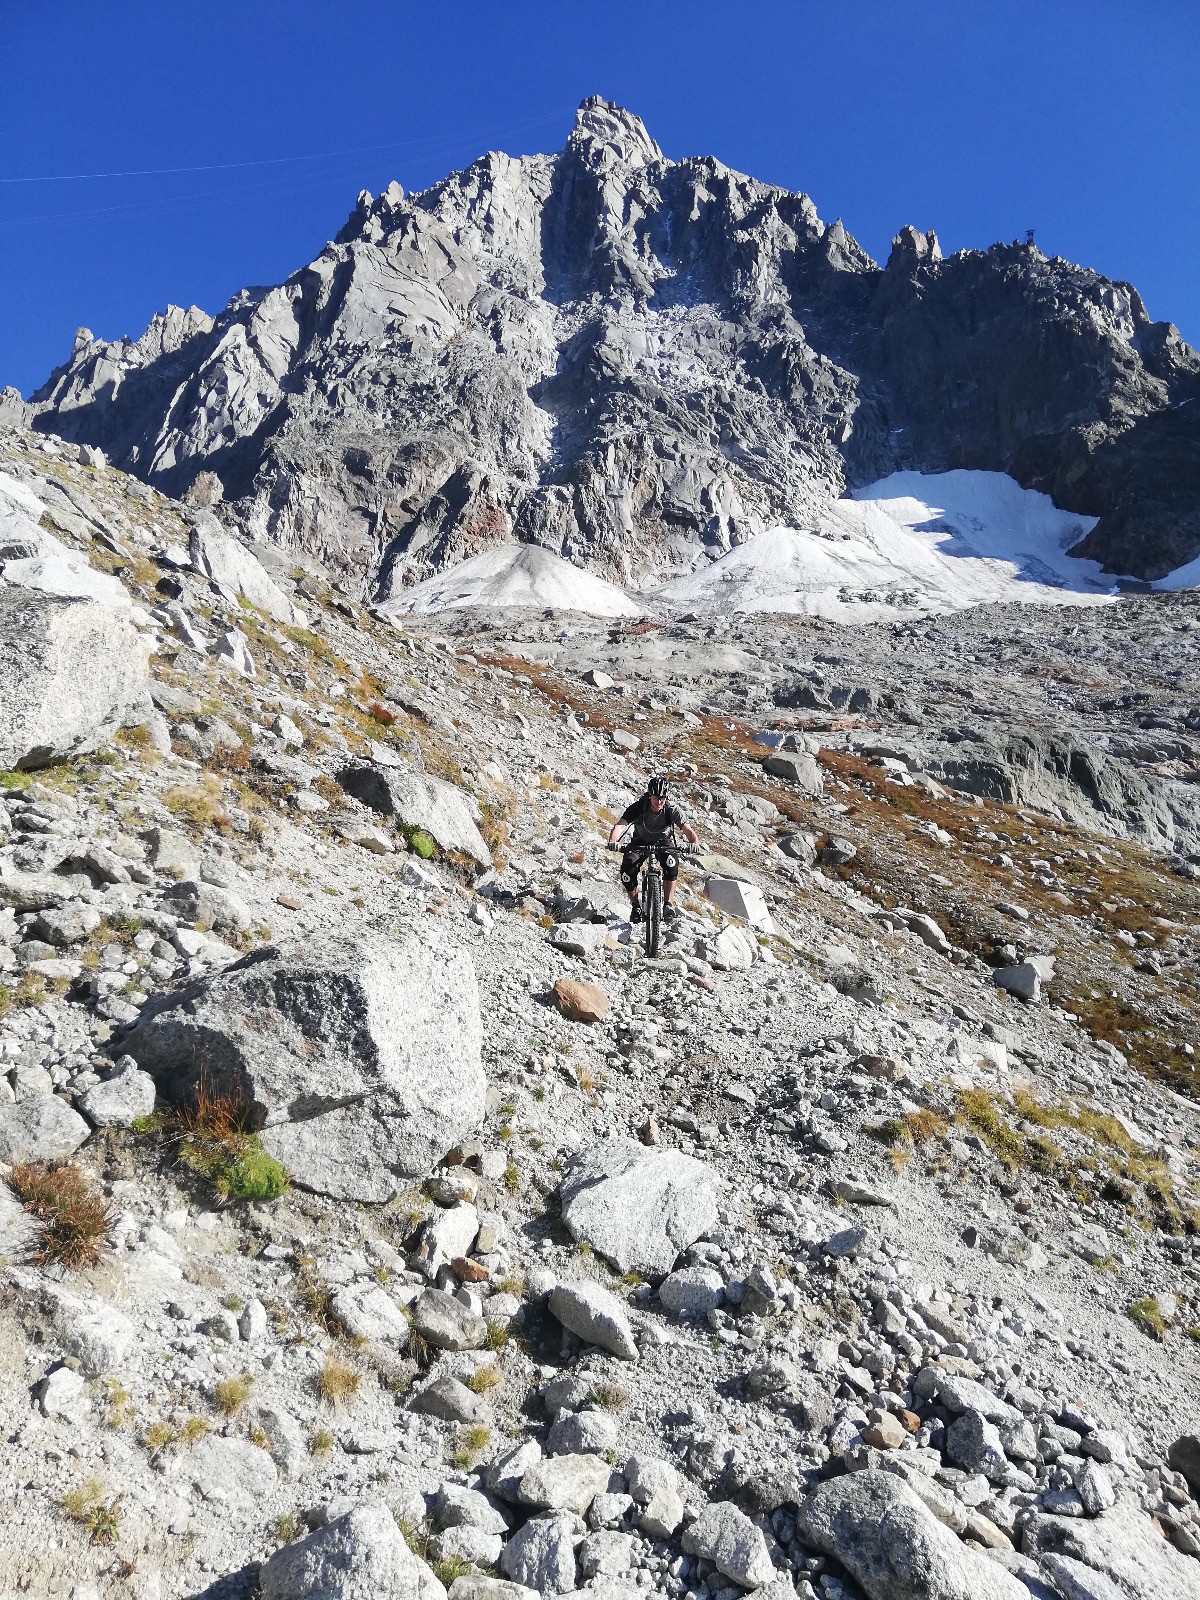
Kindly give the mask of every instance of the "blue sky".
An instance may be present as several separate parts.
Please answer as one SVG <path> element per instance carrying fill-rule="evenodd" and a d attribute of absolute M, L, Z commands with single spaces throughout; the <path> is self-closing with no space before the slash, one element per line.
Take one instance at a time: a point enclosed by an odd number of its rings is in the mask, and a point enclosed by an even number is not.
<path fill-rule="evenodd" d="M 152 313 L 171 301 L 217 311 L 240 286 L 278 281 L 312 257 L 342 224 L 359 188 L 422 187 L 491 147 L 519 153 L 560 148 L 579 100 L 596 92 L 636 110 L 670 157 L 708 153 L 765 180 L 811 193 L 823 218 L 838 217 L 878 259 L 901 224 L 937 228 L 946 251 L 1014 238 L 1032 225 L 1043 248 L 1136 284 L 1154 318 L 1169 319 L 1200 344 L 1200 5 L 1186 0 L 739 0 L 611 0 L 414 5 L 380 0 L 204 0 L 203 6 L 166 0 L 0 0 L 0 380 L 30 392 L 68 352 L 77 325 L 107 337 L 139 333 Z"/>

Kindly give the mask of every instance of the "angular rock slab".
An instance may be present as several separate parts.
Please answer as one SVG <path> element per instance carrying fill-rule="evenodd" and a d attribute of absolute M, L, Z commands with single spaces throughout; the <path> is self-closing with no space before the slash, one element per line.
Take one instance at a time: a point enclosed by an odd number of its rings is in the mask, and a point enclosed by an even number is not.
<path fill-rule="evenodd" d="M 823 790 L 823 774 L 814 756 L 806 753 L 777 753 L 763 758 L 763 770 L 770 775 L 779 777 L 794 784 L 812 796 L 819 796 Z"/>
<path fill-rule="evenodd" d="M 0 588 L 0 770 L 37 768 L 94 750 L 115 733 L 131 705 L 144 692 L 148 677 L 148 646 L 127 612 L 98 601 L 74 599 L 6 585 Z"/>
<path fill-rule="evenodd" d="M 826 1481 L 801 1503 L 796 1522 L 804 1543 L 838 1559 L 857 1580 L 871 1600 L 1029 1600 L 1029 1589 L 994 1561 L 973 1551 L 933 1515 L 907 1485 L 889 1473 L 866 1471 Z"/>
<path fill-rule="evenodd" d="M 774 933 L 774 924 L 762 890 L 755 885 L 736 878 L 713 875 L 706 880 L 705 893 L 710 900 L 729 915 L 738 918 L 754 928 L 769 933 Z"/>
<path fill-rule="evenodd" d="M 743 1588 L 756 1589 L 770 1583 L 776 1575 L 763 1532 L 731 1501 L 710 1503 L 683 1535 L 683 1548 L 686 1553 L 712 1561 L 720 1573 Z"/>
<path fill-rule="evenodd" d="M 680 1254 L 717 1224 L 718 1178 L 704 1163 L 673 1149 L 649 1149 L 631 1142 L 615 1141 L 582 1151 L 561 1184 L 562 1217 L 574 1240 L 587 1242 L 622 1272 L 669 1273 Z"/>
<path fill-rule="evenodd" d="M 359 1506 L 302 1539 L 279 1549 L 261 1568 L 258 1587 L 263 1600 L 445 1600 L 446 1590 L 430 1569 L 410 1549 L 388 1508 L 379 1502 Z"/>
<path fill-rule="evenodd" d="M 477 826 L 482 817 L 475 799 L 458 786 L 414 771 L 393 769 L 360 763 L 345 767 L 336 774 L 343 790 L 382 814 L 395 817 L 399 822 L 428 833 L 442 850 L 462 852 L 484 868 L 492 865 L 491 854 Z"/>
<path fill-rule="evenodd" d="M 1097 1576 L 1127 1600 L 1193 1600 L 1200 1589 L 1197 1579 L 1200 1563 L 1176 1549 L 1160 1534 L 1150 1518 L 1129 1501 L 1123 1501 L 1096 1518 L 1067 1518 L 1045 1515 L 1033 1515 L 1023 1534 L 1022 1549 L 1061 1578 L 1058 1563 L 1063 1563 L 1070 1574 L 1074 1565 Z"/>
<path fill-rule="evenodd" d="M 209 1093 L 245 1104 L 266 1148 L 288 1169 L 297 1185 L 335 1198 L 373 1202 L 390 1200 L 413 1176 L 425 1176 L 459 1139 L 479 1128 L 484 1114 L 485 1081 L 481 1061 L 481 1022 L 474 970 L 464 953 L 440 950 L 413 936 L 399 943 L 365 932 L 264 948 L 212 976 L 201 979 L 136 1024 L 122 1046 L 153 1076 L 164 1099 L 185 1102 L 202 1082 Z"/>
<path fill-rule="evenodd" d="M 189 534 L 189 554 L 194 570 L 228 592 L 242 596 L 281 623 L 304 625 L 306 620 L 275 582 L 253 553 L 237 540 L 222 530 L 215 517 L 202 513 Z"/>
<path fill-rule="evenodd" d="M 562 1325 L 579 1338 L 626 1360 L 637 1360 L 638 1352 L 623 1306 L 616 1296 L 597 1282 L 586 1280 L 581 1282 L 560 1284 L 552 1291 L 549 1301 L 550 1311 Z"/>

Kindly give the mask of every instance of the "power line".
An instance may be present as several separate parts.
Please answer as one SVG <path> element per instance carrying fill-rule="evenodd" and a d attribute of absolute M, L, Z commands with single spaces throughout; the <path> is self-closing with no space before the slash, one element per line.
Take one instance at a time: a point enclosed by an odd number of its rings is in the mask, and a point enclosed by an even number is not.
<path fill-rule="evenodd" d="M 341 175 L 329 174 L 283 184 L 263 183 L 243 185 L 190 193 L 175 194 L 111 205 L 13 217 L 0 217 L 0 230 L 21 228 L 29 224 L 63 222 L 106 215 L 133 214 L 195 203 L 231 201 L 250 196 L 282 197 L 309 192 L 336 184 L 343 187 L 348 181 Z"/>
<path fill-rule="evenodd" d="M 559 108 L 491 130 L 490 134 L 470 135 L 455 133 L 445 133 L 336 151 L 243 161 L 154 169 L 16 177 L 0 177 L 0 184 L 19 185 L 190 174 L 282 165 L 296 162 L 324 160 L 380 151 L 415 148 L 451 139 L 488 137 L 492 134 L 506 134 L 570 113 Z"/>

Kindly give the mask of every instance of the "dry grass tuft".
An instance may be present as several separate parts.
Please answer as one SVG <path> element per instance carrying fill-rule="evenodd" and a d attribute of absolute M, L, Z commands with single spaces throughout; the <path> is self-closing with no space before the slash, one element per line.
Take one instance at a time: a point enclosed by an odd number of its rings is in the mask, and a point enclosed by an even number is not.
<path fill-rule="evenodd" d="M 9 1178 L 9 1186 L 40 1226 L 38 1243 L 30 1255 L 34 1264 L 59 1266 L 69 1270 L 77 1270 L 97 1264 L 109 1233 L 113 1216 L 101 1196 L 90 1186 L 78 1166 L 56 1166 L 43 1162 L 17 1164 Z"/>
<path fill-rule="evenodd" d="M 1164 1342 L 1166 1333 L 1166 1325 L 1157 1302 L 1153 1297 L 1145 1297 L 1130 1304 L 1127 1309 L 1127 1313 L 1132 1320 L 1157 1342 Z"/>
<path fill-rule="evenodd" d="M 328 1356 L 317 1375 L 317 1387 L 326 1404 L 339 1408 L 355 1396 L 361 1383 L 361 1375 L 357 1369 L 345 1361 L 335 1356 Z"/>
<path fill-rule="evenodd" d="M 242 1410 L 248 1401 L 253 1388 L 253 1378 L 249 1373 L 226 1378 L 218 1382 L 214 1391 L 214 1398 L 218 1409 L 228 1416 L 235 1416 Z"/>
<path fill-rule="evenodd" d="M 503 1380 L 497 1366 L 493 1364 L 487 1364 L 479 1369 L 466 1380 L 466 1386 L 478 1395 L 484 1395 L 501 1384 Z"/>
<path fill-rule="evenodd" d="M 103 1486 L 98 1478 L 92 1477 L 78 1487 L 67 1492 L 59 1502 L 60 1507 L 69 1518 L 86 1529 L 93 1544 L 108 1545 L 115 1542 L 120 1532 L 121 1511 L 119 1495 L 111 1500 L 106 1500 Z"/>
<path fill-rule="evenodd" d="M 178 1162 L 209 1182 L 221 1201 L 265 1202 L 280 1198 L 291 1185 L 285 1168 L 264 1150 L 256 1134 L 248 1129 L 248 1109 L 235 1098 L 214 1094 L 203 1076 L 191 1104 L 173 1110 L 157 1121 L 157 1131 L 175 1146 Z"/>
<path fill-rule="evenodd" d="M 476 1465 L 486 1450 L 491 1438 L 491 1431 L 485 1424 L 476 1424 L 463 1427 L 460 1431 L 458 1447 L 454 1455 L 454 1463 L 460 1470 L 469 1471 Z"/>
<path fill-rule="evenodd" d="M 162 801 L 170 812 L 197 833 L 213 828 L 226 832 L 233 826 L 224 806 L 220 783 L 214 776 L 207 776 L 197 785 L 175 785 L 163 792 Z"/>

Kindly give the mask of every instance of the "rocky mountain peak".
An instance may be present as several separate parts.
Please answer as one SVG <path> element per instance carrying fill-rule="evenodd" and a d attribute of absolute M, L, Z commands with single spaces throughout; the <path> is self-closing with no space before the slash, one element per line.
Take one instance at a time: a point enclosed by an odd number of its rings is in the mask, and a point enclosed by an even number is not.
<path fill-rule="evenodd" d="M 513 537 L 624 583 L 647 587 L 703 566 L 766 529 L 809 529 L 837 496 L 898 471 L 1002 471 L 1095 524 L 1080 549 L 1112 572 L 1156 579 L 1200 554 L 1200 362 L 1167 323 L 1152 323 L 1134 289 L 1020 244 L 942 256 L 935 233 L 902 229 L 882 271 L 839 220 L 824 227 L 810 198 L 767 185 L 705 157 L 669 162 L 637 116 L 595 96 L 584 102 L 559 154 L 513 158 L 495 151 L 415 196 L 393 183 L 377 198 L 364 191 L 335 242 L 281 286 L 242 291 L 216 318 L 171 308 L 138 339 L 81 342 L 33 399 L 38 428 L 103 449 L 114 462 L 179 495 L 203 472 L 220 479 L 224 516 L 252 536 L 319 559 L 376 602 Z"/>
<path fill-rule="evenodd" d="M 582 102 L 576 113 L 575 122 L 568 143 L 568 149 L 605 152 L 628 166 L 644 166 L 665 161 L 663 152 L 650 135 L 642 120 L 634 114 L 599 96 L 592 96 Z"/>

